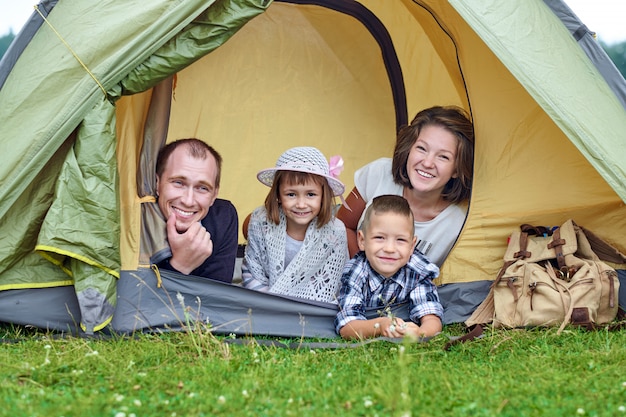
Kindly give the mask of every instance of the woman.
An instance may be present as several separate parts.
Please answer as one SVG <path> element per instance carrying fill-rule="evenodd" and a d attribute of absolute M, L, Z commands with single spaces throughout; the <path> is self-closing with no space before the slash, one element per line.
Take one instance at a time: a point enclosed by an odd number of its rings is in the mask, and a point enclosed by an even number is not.
<path fill-rule="evenodd" d="M 363 211 L 375 196 L 386 194 L 402 195 L 408 201 L 415 219 L 415 230 L 418 240 L 417 249 L 440 267 L 459 235 L 467 214 L 467 204 L 471 191 L 473 168 L 473 146 L 474 138 L 473 125 L 465 111 L 455 106 L 436 106 L 420 111 L 409 125 L 399 131 L 392 159 L 382 158 L 374 161 L 356 171 L 354 176 L 355 186 L 336 216 L 346 224 L 350 257 L 357 253 L 356 233 Z"/>

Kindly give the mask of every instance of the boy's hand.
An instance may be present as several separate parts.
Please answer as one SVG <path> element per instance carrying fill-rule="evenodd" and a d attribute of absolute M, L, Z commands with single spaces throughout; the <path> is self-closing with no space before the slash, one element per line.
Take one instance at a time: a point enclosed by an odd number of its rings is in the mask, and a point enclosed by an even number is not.
<path fill-rule="evenodd" d="M 407 322 L 400 318 L 396 318 L 392 319 L 389 319 L 387 326 L 384 327 L 382 333 L 384 337 L 399 338 L 406 336 L 404 335 L 409 335 L 419 330 L 419 327 L 414 323 L 410 321 Z"/>
<path fill-rule="evenodd" d="M 404 327 L 396 328 L 396 332 L 402 332 L 400 337 L 406 336 L 416 340 L 422 337 L 427 337 L 437 335 L 442 329 L 442 324 L 440 318 L 435 315 L 430 314 L 422 317 L 421 319 L 421 326 L 419 326 L 415 323 L 411 321 L 409 322 L 404 322 L 405 326 Z M 396 319 L 396 321 L 401 321 L 401 319 Z"/>
<path fill-rule="evenodd" d="M 176 216 L 172 213 L 167 220 L 167 235 L 172 254 L 170 261 L 170 265 L 178 271 L 187 275 L 202 264 L 206 259 L 212 255 L 213 248 L 213 244 L 210 233 L 198 222 L 193 224 L 183 233 L 179 233 L 176 228 Z"/>

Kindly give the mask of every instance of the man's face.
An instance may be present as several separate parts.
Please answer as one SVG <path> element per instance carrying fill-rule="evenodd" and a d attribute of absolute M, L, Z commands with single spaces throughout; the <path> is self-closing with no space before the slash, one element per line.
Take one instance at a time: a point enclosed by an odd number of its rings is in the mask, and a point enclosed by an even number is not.
<path fill-rule="evenodd" d="M 198 222 L 204 218 L 217 197 L 219 189 L 215 184 L 217 173 L 217 165 L 214 157 L 209 153 L 205 159 L 198 159 L 190 156 L 186 146 L 179 146 L 170 155 L 165 168 L 161 176 L 157 178 L 157 191 L 159 208 L 167 220 L 172 213 L 176 216 L 176 228 L 180 234 L 185 232 L 194 222 Z"/>

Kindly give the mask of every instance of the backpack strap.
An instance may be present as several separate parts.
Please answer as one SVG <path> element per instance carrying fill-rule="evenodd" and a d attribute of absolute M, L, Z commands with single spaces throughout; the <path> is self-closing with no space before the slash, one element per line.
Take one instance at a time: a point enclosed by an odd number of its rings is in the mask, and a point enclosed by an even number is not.
<path fill-rule="evenodd" d="M 519 241 L 519 251 L 514 253 L 515 260 L 505 261 L 503 265 L 500 269 L 497 276 L 490 286 L 490 290 L 485 299 L 475 310 L 470 317 L 464 322 L 468 327 L 479 326 L 489 323 L 493 321 L 495 309 L 493 299 L 493 295 L 495 287 L 501 281 L 506 270 L 518 260 L 530 257 L 532 254 L 527 251 L 528 237 L 529 232 L 534 235 L 539 229 L 538 228 L 527 224 L 520 225 L 521 230 Z M 514 298 L 517 302 L 518 297 L 517 293 L 513 287 L 513 283 L 508 281 L 507 285 L 511 290 Z M 466 341 L 462 339 L 460 342 Z"/>
<path fill-rule="evenodd" d="M 541 236 L 551 236 L 552 234 L 552 229 L 550 229 L 544 226 L 535 226 L 528 224 L 524 224 L 520 225 L 520 230 L 530 235 Z"/>
<path fill-rule="evenodd" d="M 594 233 L 584 227 L 580 227 L 587 238 L 593 251 L 601 260 L 618 264 L 626 264 L 626 255 L 622 253 L 617 249 Z"/>
<path fill-rule="evenodd" d="M 520 234 L 519 243 L 520 249 L 517 253 L 516 251 L 513 256 L 517 259 L 525 259 L 531 257 L 532 253 L 527 251 L 528 241 L 528 232 L 524 231 L 523 230 Z"/>
<path fill-rule="evenodd" d="M 481 324 L 477 324 L 472 328 L 470 332 L 464 335 L 457 338 L 451 338 L 451 340 L 446 343 L 443 349 L 446 351 L 448 351 L 454 346 L 458 344 L 463 343 L 474 340 L 474 339 L 482 337 L 484 330 L 484 326 Z"/>
<path fill-rule="evenodd" d="M 566 241 L 560 237 L 560 229 L 557 228 L 553 233 L 553 238 L 551 242 L 546 246 L 550 249 L 554 249 L 557 262 L 559 270 L 563 271 L 564 269 L 567 270 L 565 259 L 563 252 L 563 246 L 565 245 Z"/>

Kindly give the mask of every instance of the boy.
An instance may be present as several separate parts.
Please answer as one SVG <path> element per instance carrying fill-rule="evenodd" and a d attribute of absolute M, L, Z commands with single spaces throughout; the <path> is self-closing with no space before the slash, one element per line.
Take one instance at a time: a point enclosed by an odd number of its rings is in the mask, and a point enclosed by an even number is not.
<path fill-rule="evenodd" d="M 413 217 L 409 204 L 403 197 L 395 195 L 383 195 L 375 198 L 367 210 L 362 224 L 357 236 L 357 241 L 360 251 L 345 266 L 341 282 L 341 288 L 338 299 L 339 311 L 335 319 L 336 330 L 345 339 L 377 337 L 432 336 L 441 331 L 443 311 L 433 279 L 439 275 L 439 268 L 420 253 L 414 251 L 416 240 Z M 388 306 L 409 300 L 409 312 L 411 321 L 383 316 L 373 319 L 365 319 L 365 309 L 372 307 L 383 310 Z"/>

